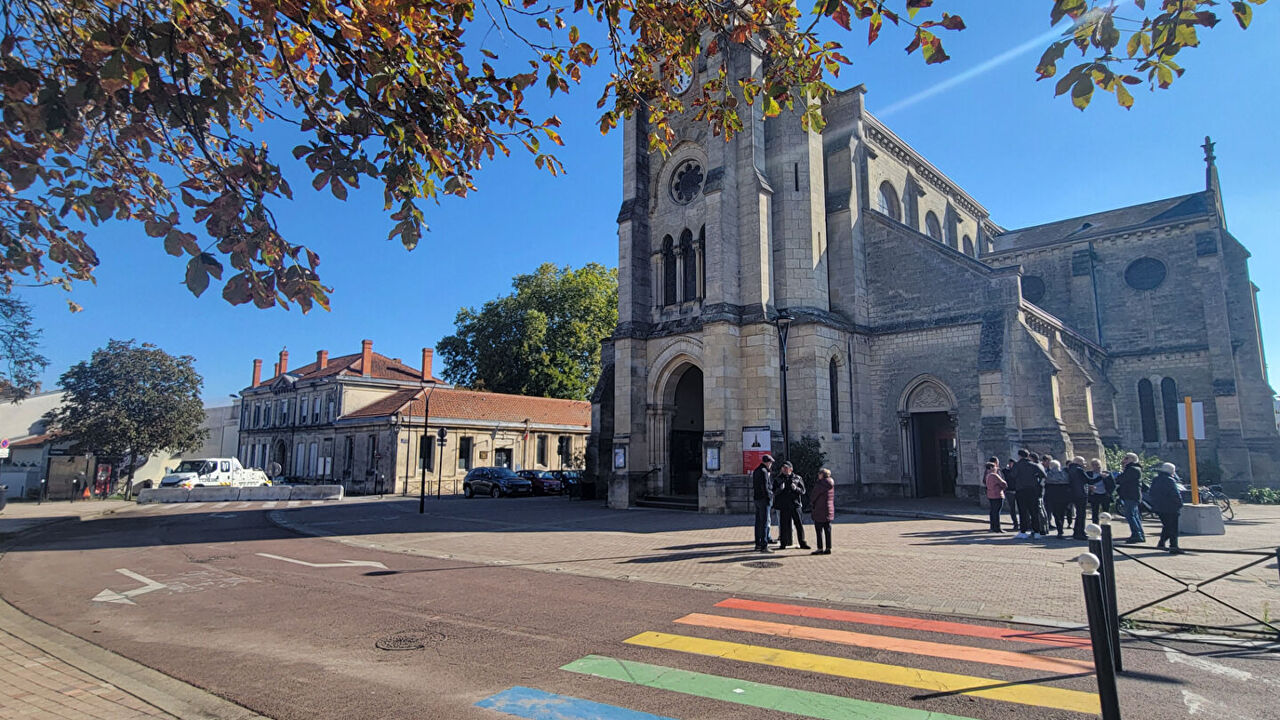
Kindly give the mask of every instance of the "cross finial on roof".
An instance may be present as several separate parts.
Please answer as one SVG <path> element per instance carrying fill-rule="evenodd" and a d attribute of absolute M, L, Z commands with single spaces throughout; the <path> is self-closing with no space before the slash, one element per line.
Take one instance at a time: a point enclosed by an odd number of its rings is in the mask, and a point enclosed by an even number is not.
<path fill-rule="evenodd" d="M 1208 165 L 1213 165 L 1216 159 L 1216 157 L 1214 153 L 1215 143 L 1211 141 L 1210 136 L 1206 136 L 1204 145 L 1200 146 L 1205 150 L 1205 160 Z"/>

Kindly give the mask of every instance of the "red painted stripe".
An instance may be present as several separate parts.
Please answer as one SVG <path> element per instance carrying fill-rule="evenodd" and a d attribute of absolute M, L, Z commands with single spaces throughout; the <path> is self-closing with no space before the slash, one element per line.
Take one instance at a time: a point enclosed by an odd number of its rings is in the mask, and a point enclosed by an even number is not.
<path fill-rule="evenodd" d="M 1078 648 L 1090 648 L 1090 640 L 1086 638 L 1045 633 L 1034 633 L 991 626 L 941 621 L 786 604 L 755 601 L 736 598 L 730 598 L 716 604 L 716 607 L 782 615 L 897 628 L 964 636 L 1014 641 L 1045 645 Z"/>

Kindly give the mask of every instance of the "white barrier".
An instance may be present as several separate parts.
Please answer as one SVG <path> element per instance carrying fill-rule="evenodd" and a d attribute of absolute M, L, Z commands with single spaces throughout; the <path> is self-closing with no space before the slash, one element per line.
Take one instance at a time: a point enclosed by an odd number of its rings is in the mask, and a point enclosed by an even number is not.
<path fill-rule="evenodd" d="M 155 503 L 176 503 L 187 502 L 190 491 L 184 488 L 148 488 L 140 491 L 137 496 L 137 501 L 140 504 Z"/>
<path fill-rule="evenodd" d="M 219 486 L 215 487 L 197 487 L 193 488 L 189 491 L 188 502 L 213 502 L 234 501 L 239 498 L 240 488 L 227 486 Z"/>
<path fill-rule="evenodd" d="M 294 486 L 290 487 L 291 492 L 289 498 L 291 500 L 341 500 L 344 496 L 343 485 L 312 485 L 310 486 Z"/>
<path fill-rule="evenodd" d="M 239 493 L 238 500 L 243 501 L 285 501 L 290 499 L 291 488 L 287 486 L 269 486 L 265 487 L 248 487 L 240 488 Z"/>

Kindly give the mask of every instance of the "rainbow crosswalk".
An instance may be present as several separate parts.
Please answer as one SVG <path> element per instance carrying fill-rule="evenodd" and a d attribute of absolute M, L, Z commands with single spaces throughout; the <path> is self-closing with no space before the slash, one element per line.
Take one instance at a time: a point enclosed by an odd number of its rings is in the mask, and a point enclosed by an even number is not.
<path fill-rule="evenodd" d="M 750 667 L 762 668 L 772 678 L 779 669 L 823 677 L 876 683 L 921 691 L 911 697 L 918 707 L 908 707 L 689 670 L 678 667 L 592 654 L 562 666 L 563 671 L 696 698 L 827 720 L 976 720 L 926 708 L 931 697 L 963 696 L 1072 714 L 1097 715 L 1101 711 L 1097 693 L 1061 687 L 1053 683 L 1093 673 L 1087 638 L 1045 633 L 1029 633 L 999 627 L 732 598 L 727 598 L 709 610 L 737 611 L 738 615 L 695 611 L 673 619 L 674 627 L 643 632 L 620 640 L 623 646 L 653 651 L 655 661 L 677 664 L 712 658 L 730 661 L 750 676 Z M 663 716 L 527 687 L 514 687 L 476 704 L 510 716 L 537 720 L 675 720 Z M 996 675 L 1037 673 L 1019 680 L 949 672 L 863 659 L 857 656 L 881 658 L 885 652 L 928 659 L 935 668 L 939 661 L 997 668 Z M 927 633 L 937 639 L 911 639 L 867 631 L 876 627 Z M 792 648 L 800 640 L 808 650 L 785 649 L 769 643 L 785 639 Z M 987 646 L 955 643 L 954 638 L 980 638 Z M 799 624 L 796 620 L 820 620 L 826 625 Z"/>

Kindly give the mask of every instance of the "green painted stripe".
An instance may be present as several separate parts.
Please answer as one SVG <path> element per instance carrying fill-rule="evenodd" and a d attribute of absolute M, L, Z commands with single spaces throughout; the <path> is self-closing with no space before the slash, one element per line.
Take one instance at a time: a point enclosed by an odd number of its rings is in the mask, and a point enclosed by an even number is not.
<path fill-rule="evenodd" d="M 684 694 L 825 720 L 975 720 L 970 718 L 758 683 L 731 678 L 594 655 L 590 655 L 563 666 L 561 670 L 611 679 Z"/>

